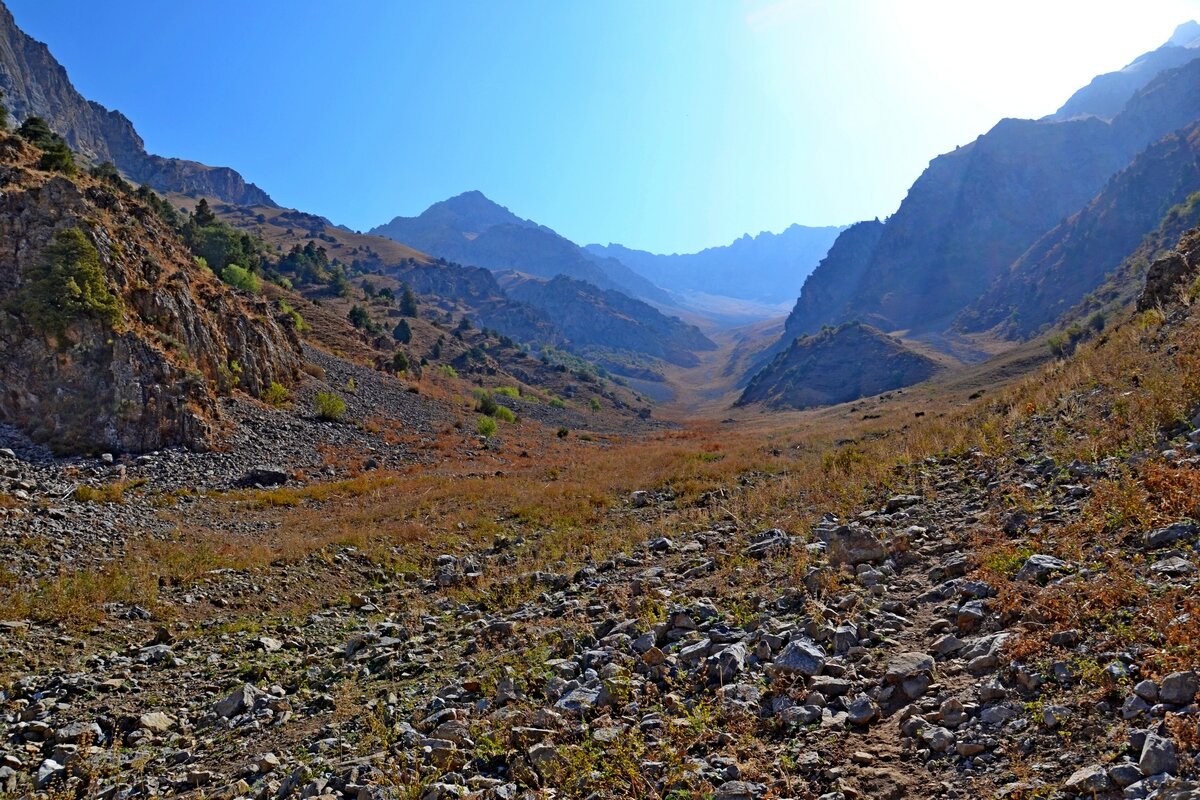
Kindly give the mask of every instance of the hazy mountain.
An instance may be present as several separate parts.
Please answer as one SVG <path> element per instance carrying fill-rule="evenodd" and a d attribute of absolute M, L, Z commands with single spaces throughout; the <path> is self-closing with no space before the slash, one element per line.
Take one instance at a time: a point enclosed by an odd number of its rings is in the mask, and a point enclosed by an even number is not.
<path fill-rule="evenodd" d="M 1158 49 L 1144 54 L 1119 71 L 1104 74 L 1096 77 L 1085 87 L 1079 90 L 1054 114 L 1046 119 L 1062 120 L 1085 116 L 1096 116 L 1108 119 L 1119 113 L 1131 97 L 1162 71 L 1180 66 L 1200 56 L 1200 23 L 1189 21 L 1179 26 L 1169 41 Z"/>
<path fill-rule="evenodd" d="M 616 291 L 600 289 L 589 283 L 558 275 L 549 281 L 515 273 L 501 273 L 501 283 L 508 295 L 537 309 L 556 325 L 575 348 L 597 347 L 643 354 L 683 366 L 694 366 L 699 362 L 695 352 L 715 349 L 716 345 L 694 326 L 663 314 L 648 304 Z"/>
<path fill-rule="evenodd" d="M 825 324 L 858 318 L 886 330 L 943 331 L 959 312 L 983 294 L 1040 237 L 1088 203 L 1114 175 L 1148 145 L 1200 117 L 1200 61 L 1192 61 L 1182 67 L 1164 72 L 1134 94 L 1122 112 L 1110 122 L 1095 118 L 1064 121 L 1005 120 L 973 142 L 935 159 L 916 181 L 895 215 L 888 219 L 866 265 L 858 264 L 850 275 L 833 268 L 818 268 L 806 283 L 789 330 L 810 332 Z M 805 301 L 805 295 L 846 298 L 831 316 L 825 303 Z"/>
<path fill-rule="evenodd" d="M 656 284 L 671 291 L 690 291 L 769 303 L 789 302 L 797 296 L 805 280 L 828 251 L 843 227 L 807 227 L 796 224 L 779 233 L 764 232 L 752 237 L 748 234 L 728 245 L 709 248 L 697 253 L 662 255 L 628 248 L 619 244 L 589 245 L 584 249 L 598 256 L 611 257 L 632 268 Z"/>
<path fill-rule="evenodd" d="M 912 349 L 899 339 L 889 336 L 870 326 L 854 322 L 821 331 L 816 335 L 796 338 L 752 379 L 739 399 L 737 404 L 762 403 L 770 406 L 800 409 L 842 402 L 899 388 L 928 379 L 941 368 L 939 362 Z"/>
<path fill-rule="evenodd" d="M 224 167 L 211 167 L 196 162 L 147 154 L 143 141 L 127 117 L 81 96 L 71 83 L 64 68 L 57 62 L 45 45 L 33 39 L 18 28 L 11 13 L 0 2 L 0 89 L 4 94 L 4 101 L 18 122 L 31 114 L 44 118 L 53 129 L 64 137 L 73 150 L 97 162 L 110 161 L 133 180 L 162 191 L 201 195 L 244 205 L 275 205 L 269 196 L 234 170 Z"/>
<path fill-rule="evenodd" d="M 593 255 L 546 227 L 518 217 L 477 191 L 470 191 L 432 205 L 418 217 L 398 217 L 369 231 L 447 260 L 495 270 L 514 270 L 546 278 L 562 275 L 587 282 L 603 289 L 615 289 L 639 298 L 666 304 L 672 301 L 668 294 L 617 260 Z"/>
<path fill-rule="evenodd" d="M 1105 279 L 1173 207 L 1185 201 L 1193 193 L 1200 190 L 1200 123 L 1195 123 L 1153 144 L 1107 183 L 1100 193 L 1080 211 L 1047 233 L 994 282 L 987 292 L 962 313 L 957 323 L 962 330 L 977 331 L 999 326 L 1003 335 L 1023 338 L 1054 322 Z"/>

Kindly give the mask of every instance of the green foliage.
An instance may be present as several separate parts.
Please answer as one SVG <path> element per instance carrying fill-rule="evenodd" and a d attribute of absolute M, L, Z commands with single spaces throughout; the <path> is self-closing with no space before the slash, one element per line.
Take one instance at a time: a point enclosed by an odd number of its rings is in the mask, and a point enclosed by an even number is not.
<path fill-rule="evenodd" d="M 408 344 L 411 340 L 411 330 L 407 322 L 402 319 L 398 323 L 393 329 L 392 334 L 395 341 L 402 344 Z"/>
<path fill-rule="evenodd" d="M 503 386 L 495 389 L 494 392 L 495 394 L 512 398 L 518 398 L 521 396 L 518 388 L 514 387 Z"/>
<path fill-rule="evenodd" d="M 159 216 L 161 220 L 173 229 L 177 230 L 180 226 L 180 215 L 171 204 L 144 184 L 135 189 L 134 195 L 142 202 L 153 210 Z"/>
<path fill-rule="evenodd" d="M 262 400 L 272 406 L 277 408 L 282 407 L 289 401 L 289 392 L 284 386 L 277 382 L 272 381 L 269 387 L 265 389 L 262 395 Z"/>
<path fill-rule="evenodd" d="M 403 372 L 409 370 L 409 360 L 403 351 L 396 351 L 392 359 L 392 367 L 395 372 Z"/>
<path fill-rule="evenodd" d="M 454 367 L 450 365 L 443 365 L 439 367 L 439 372 L 446 377 L 455 378 L 460 377 Z"/>
<path fill-rule="evenodd" d="M 262 264 L 261 244 L 248 233 L 240 232 L 223 223 L 219 223 L 203 227 L 197 227 L 193 224 L 197 215 L 193 214 L 192 219 L 184 225 L 183 238 L 194 254 L 204 258 L 211 269 L 220 274 L 228 265 L 237 264 L 253 272 Z"/>
<path fill-rule="evenodd" d="M 369 312 L 364 308 L 356 304 L 352 306 L 347 316 L 348 319 L 355 328 L 365 328 L 371 325 L 371 318 Z"/>
<path fill-rule="evenodd" d="M 482 392 L 478 397 L 475 410 L 480 413 L 489 416 L 494 416 L 499 407 L 494 398 L 489 392 Z"/>
<path fill-rule="evenodd" d="M 478 434 L 487 437 L 493 436 L 497 431 L 497 424 L 495 420 L 488 416 L 480 416 L 477 421 L 476 429 Z"/>
<path fill-rule="evenodd" d="M 19 294 L 16 303 L 22 315 L 36 330 L 61 336 L 70 325 L 79 318 L 95 319 L 112 328 L 121 321 L 121 303 L 109 286 L 100 263 L 99 253 L 79 228 L 68 228 L 57 233 L 34 264 L 25 270 Z"/>
<path fill-rule="evenodd" d="M 230 264 L 223 269 L 220 275 L 221 279 L 227 284 L 245 292 L 256 293 L 261 292 L 261 280 L 251 272 L 235 264 Z"/>
<path fill-rule="evenodd" d="M 204 228 L 213 226 L 218 224 L 218 219 L 205 198 L 201 198 L 198 203 L 192 217 L 192 221 L 197 228 Z"/>
<path fill-rule="evenodd" d="M 330 391 L 316 394 L 314 405 L 315 412 L 320 419 L 330 421 L 341 421 L 346 411 L 346 403 L 340 396 Z"/>
<path fill-rule="evenodd" d="M 25 120 L 18 130 L 19 135 L 43 151 L 37 166 L 42 169 L 63 172 L 69 175 L 75 175 L 76 169 L 73 154 L 66 142 L 62 137 L 50 129 L 47 123 L 39 117 L 31 116 Z"/>
<path fill-rule="evenodd" d="M 110 185 L 124 192 L 128 193 L 133 191 L 131 186 L 126 182 L 113 163 L 107 161 L 94 166 L 89 170 L 89 174 L 94 178 Z"/>
<path fill-rule="evenodd" d="M 512 410 L 504 406 L 497 406 L 496 410 L 494 414 L 495 418 L 505 422 L 512 423 L 516 421 L 516 415 Z"/>
<path fill-rule="evenodd" d="M 548 401 L 548 405 L 552 408 L 559 409 L 563 409 L 566 407 L 566 403 L 561 398 L 553 397 Z"/>
<path fill-rule="evenodd" d="M 601 404 L 599 398 L 595 397 L 592 397 L 589 402 L 589 407 L 593 413 L 599 412 L 601 409 Z"/>
<path fill-rule="evenodd" d="M 560 426 L 556 432 L 556 436 L 561 439 L 564 439 L 568 437 L 570 432 L 568 428 L 564 426 Z"/>
<path fill-rule="evenodd" d="M 416 296 L 409 287 L 404 285 L 398 309 L 402 315 L 409 317 L 416 317 L 418 313 L 418 302 Z"/>
<path fill-rule="evenodd" d="M 278 308 L 285 318 L 297 332 L 302 332 L 308 329 L 308 326 L 301 314 L 282 298 L 277 301 Z"/>

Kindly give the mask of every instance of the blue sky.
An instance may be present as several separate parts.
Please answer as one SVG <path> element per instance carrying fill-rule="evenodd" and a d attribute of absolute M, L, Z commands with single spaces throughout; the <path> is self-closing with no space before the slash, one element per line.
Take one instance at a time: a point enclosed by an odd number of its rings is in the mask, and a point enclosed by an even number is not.
<path fill-rule="evenodd" d="M 840 224 L 892 213 L 930 158 L 974 138 L 1005 116 L 1037 117 L 1055 110 L 1074 89 L 1166 41 L 1177 23 L 1200 16 L 1200 0 L 1122 2 L 923 0 L 512 0 L 505 2 L 370 0 L 326 1 L 6 0 L 19 25 L 49 46 L 83 94 L 130 116 L 152 152 L 234 167 L 283 203 L 362 229 L 421 210 L 439 199 L 473 188 L 581 243 L 609 241 L 662 252 L 689 251 L 791 224 Z"/>

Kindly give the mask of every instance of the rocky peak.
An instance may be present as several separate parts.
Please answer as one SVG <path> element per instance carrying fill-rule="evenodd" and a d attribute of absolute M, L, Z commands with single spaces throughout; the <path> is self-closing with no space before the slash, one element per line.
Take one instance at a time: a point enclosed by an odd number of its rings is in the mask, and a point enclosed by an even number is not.
<path fill-rule="evenodd" d="M 96 162 L 110 161 L 132 179 L 161 191 L 203 195 L 238 204 L 276 206 L 270 197 L 235 171 L 225 167 L 211 167 L 195 162 L 163 157 L 147 153 L 143 141 L 128 118 L 82 96 L 72 84 L 66 71 L 44 44 L 33 39 L 21 30 L 9 10 L 0 1 L 0 88 L 14 117 L 19 120 L 32 115 L 40 116 L 64 137 L 73 150 Z"/>

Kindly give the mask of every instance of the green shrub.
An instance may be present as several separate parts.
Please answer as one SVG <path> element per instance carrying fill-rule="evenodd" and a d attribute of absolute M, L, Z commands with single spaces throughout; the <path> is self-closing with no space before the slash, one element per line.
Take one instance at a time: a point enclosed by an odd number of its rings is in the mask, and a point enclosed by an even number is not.
<path fill-rule="evenodd" d="M 556 397 L 552 397 L 548 402 L 548 404 L 551 408 L 562 409 L 566 407 L 566 403 L 560 398 Z"/>
<path fill-rule="evenodd" d="M 510 423 L 515 422 L 516 416 L 512 410 L 504 406 L 497 406 L 493 416 L 499 420 Z"/>
<path fill-rule="evenodd" d="M 392 334 L 395 341 L 402 344 L 408 344 L 411 340 L 411 331 L 410 327 L 406 321 L 402 319 L 393 329 Z"/>
<path fill-rule="evenodd" d="M 599 398 L 593 397 L 589 402 L 589 406 L 593 414 L 601 410 L 601 404 Z"/>
<path fill-rule="evenodd" d="M 403 351 L 396 351 L 392 359 L 392 367 L 395 372 L 403 372 L 409 370 L 409 360 Z"/>
<path fill-rule="evenodd" d="M 225 283 L 237 289 L 251 293 L 258 293 L 261 289 L 261 280 L 250 271 L 235 264 L 230 264 L 223 269 L 220 276 Z"/>
<path fill-rule="evenodd" d="M 477 421 L 476 429 L 479 434 L 486 437 L 490 437 L 496 434 L 497 428 L 497 424 L 495 420 L 487 416 L 480 416 Z"/>
<path fill-rule="evenodd" d="M 450 365 L 443 365 L 438 368 L 440 373 L 447 377 L 454 378 L 460 377 L 454 367 Z"/>
<path fill-rule="evenodd" d="M 560 426 L 555 433 L 558 438 L 567 438 L 570 432 L 568 428 L 564 426 Z"/>
<path fill-rule="evenodd" d="M 272 381 L 270 385 L 263 391 L 262 400 L 270 405 L 278 408 L 283 406 L 288 402 L 289 396 L 288 390 L 278 382 Z"/>
<path fill-rule="evenodd" d="M 57 233 L 38 259 L 23 272 L 21 289 L 16 301 L 17 307 L 28 323 L 40 331 L 61 336 L 70 325 L 81 317 L 95 319 L 112 328 L 121 321 L 121 302 L 109 287 L 101 265 L 98 251 L 79 228 L 68 228 Z"/>
<path fill-rule="evenodd" d="M 481 392 L 478 398 L 475 410 L 480 413 L 489 416 L 494 416 L 499 407 L 494 398 L 489 392 Z"/>
<path fill-rule="evenodd" d="M 329 392 L 324 392 L 316 394 L 315 403 L 315 409 L 317 416 L 321 419 L 331 421 L 341 421 L 346 411 L 346 403 L 339 395 Z"/>
<path fill-rule="evenodd" d="M 498 395 L 514 398 L 519 398 L 521 395 L 517 387 L 502 386 L 495 389 L 494 393 Z"/>

